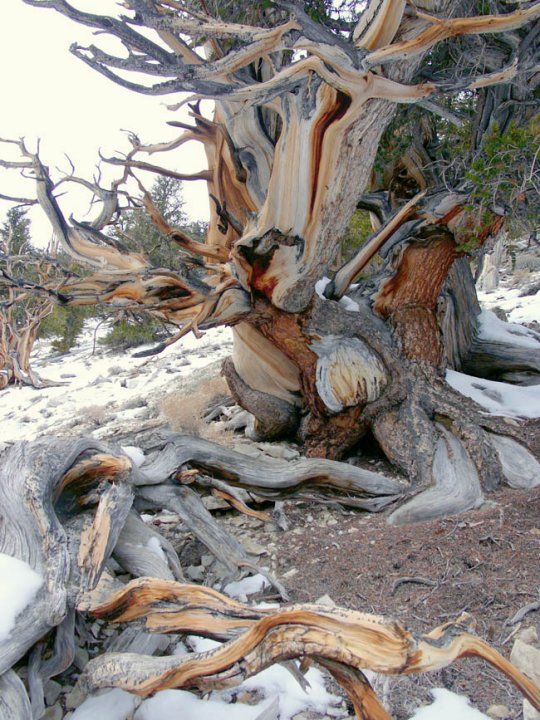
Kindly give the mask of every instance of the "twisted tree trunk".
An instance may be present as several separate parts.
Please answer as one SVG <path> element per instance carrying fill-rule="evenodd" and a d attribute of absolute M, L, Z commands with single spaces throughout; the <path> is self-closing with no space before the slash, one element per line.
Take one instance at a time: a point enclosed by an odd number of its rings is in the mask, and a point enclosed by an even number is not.
<path fill-rule="evenodd" d="M 441 314 L 440 298 L 455 263 L 463 254 L 463 239 L 475 236 L 480 244 L 499 233 L 505 219 L 496 207 L 484 212 L 461 182 L 453 190 L 425 166 L 430 156 L 417 143 L 394 165 L 388 191 L 366 201 L 381 137 L 401 103 L 415 103 L 449 116 L 429 98 L 440 92 L 479 91 L 520 77 L 531 92 L 537 75 L 530 54 L 538 38 L 527 25 L 540 16 L 539 4 L 509 13 L 459 17 L 461 5 L 443 0 L 416 4 L 414 13 L 403 1 L 371 0 L 345 38 L 340 27 L 315 21 L 302 3 L 279 0 L 269 10 L 254 8 L 251 25 L 195 14 L 181 2 L 126 0 L 133 17 L 106 17 L 80 11 L 61 0 L 24 0 L 32 6 L 52 8 L 78 22 L 119 38 L 129 50 L 127 59 L 96 48 L 71 48 L 78 57 L 116 83 L 147 94 L 195 92 L 188 100 L 193 125 L 178 123 L 186 132 L 171 141 L 147 146 L 131 134 L 132 150 L 124 157 L 105 158 L 124 173 L 108 189 L 73 176 L 62 179 L 84 185 L 103 206 L 93 222 L 68 221 L 59 207 L 50 173 L 38 155 L 16 140 L 23 159 L 0 163 L 35 176 L 37 197 L 64 249 L 94 267 L 90 277 L 71 279 L 48 291 L 67 304 L 105 303 L 145 310 L 180 327 L 176 334 L 150 352 L 159 351 L 192 330 L 222 324 L 234 326 L 234 353 L 225 370 L 234 396 L 253 416 L 256 437 L 294 436 L 302 441 L 309 456 L 339 459 L 370 430 L 389 459 L 409 477 L 411 495 L 427 488 L 425 512 L 420 494 L 413 513 L 395 513 L 394 519 L 432 517 L 473 507 L 504 478 L 509 463 L 538 467 L 515 426 L 487 415 L 444 383 L 444 372 L 449 362 L 462 366 L 476 336 L 473 301 L 466 310 L 453 303 Z M 119 189 L 131 174 L 138 181 L 144 206 L 158 228 L 185 252 L 185 265 L 179 273 L 152 267 L 144 255 L 130 252 L 104 232 L 121 212 Z M 135 173 L 142 170 L 182 179 L 205 179 L 213 205 L 206 243 L 198 243 L 167 224 Z M 414 83 L 426 53 L 445 39 L 516 32 L 516 58 L 496 52 L 485 64 L 465 63 L 471 74 Z M 356 254 L 326 280 L 339 255 L 342 237 L 360 200 L 378 219 L 378 227 Z M 141 154 L 172 152 L 190 140 L 204 143 L 209 168 L 188 176 L 139 159 Z M 150 86 L 128 81 L 115 70 L 141 72 L 160 79 Z M 376 254 L 383 262 L 378 272 L 366 278 L 362 274 Z M 198 100 L 214 99 L 213 119 L 204 116 Z M 502 446 L 493 436 L 512 438 Z M 152 33 L 137 32 L 141 24 Z M 528 475 L 521 484 L 536 481 Z"/>

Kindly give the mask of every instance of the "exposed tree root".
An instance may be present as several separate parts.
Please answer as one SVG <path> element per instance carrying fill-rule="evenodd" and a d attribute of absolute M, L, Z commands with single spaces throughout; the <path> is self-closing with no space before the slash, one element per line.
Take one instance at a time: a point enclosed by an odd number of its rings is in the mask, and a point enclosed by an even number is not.
<path fill-rule="evenodd" d="M 540 707 L 540 689 L 490 646 L 466 631 L 468 616 L 441 626 L 426 635 L 414 636 L 394 621 L 345 609 L 311 605 L 293 605 L 276 610 L 264 610 L 234 602 L 214 591 L 144 578 L 131 583 L 100 606 L 91 610 L 98 617 L 124 621 L 146 616 L 148 628 L 161 632 L 191 632 L 229 641 L 214 650 L 187 656 L 154 658 L 122 654 L 100 656 L 89 663 L 80 681 L 85 691 L 114 686 L 145 696 L 158 690 L 174 687 L 196 687 L 204 691 L 236 685 L 275 662 L 297 657 L 310 657 L 339 664 L 328 667 L 352 698 L 359 718 L 384 718 L 381 707 L 361 672 L 366 669 L 385 674 L 413 674 L 443 668 L 461 657 L 474 656 L 482 658 L 508 677 L 526 698 L 536 707 Z"/>

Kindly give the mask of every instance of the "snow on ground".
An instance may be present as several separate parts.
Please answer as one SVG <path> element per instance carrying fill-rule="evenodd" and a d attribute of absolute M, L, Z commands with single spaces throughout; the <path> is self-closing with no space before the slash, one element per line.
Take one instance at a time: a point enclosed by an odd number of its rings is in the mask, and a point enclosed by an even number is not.
<path fill-rule="evenodd" d="M 120 689 L 115 689 L 102 694 L 90 697 L 81 704 L 75 711 L 70 720 L 127 720 L 133 717 L 133 713 L 141 702 L 140 698 Z M 164 716 L 163 720 L 167 720 Z"/>
<path fill-rule="evenodd" d="M 321 671 L 311 668 L 305 676 L 312 688 L 304 693 L 297 682 L 287 670 L 280 666 L 274 666 L 247 681 L 240 687 L 246 689 L 257 689 L 265 694 L 264 699 L 254 705 L 241 702 L 229 703 L 224 697 L 226 693 L 213 692 L 208 699 L 202 699 L 193 693 L 183 690 L 165 690 L 142 702 L 140 698 L 118 689 L 106 692 L 98 696 L 92 696 L 82 703 L 72 716 L 71 720 L 93 720 L 97 717 L 110 720 L 199 720 L 257 720 L 268 710 L 268 717 L 288 720 L 298 713 L 310 709 L 326 713 L 339 699 L 326 691 Z M 470 705 L 468 699 L 441 688 L 431 690 L 435 702 L 430 705 L 419 708 L 409 720 L 488 720 L 488 717 Z M 331 710 L 333 717 L 337 717 L 336 710 Z"/>
<path fill-rule="evenodd" d="M 522 296 L 523 288 L 509 288 L 502 285 L 490 292 L 478 292 L 478 298 L 482 306 L 488 310 L 495 307 L 499 307 L 506 311 L 509 322 L 516 323 L 523 323 L 540 322 L 540 291 L 535 294 Z M 536 273 L 530 277 L 530 282 L 540 281 L 540 273 Z"/>
<path fill-rule="evenodd" d="M 451 386 L 460 393 L 471 398 L 487 410 L 490 414 L 516 418 L 531 418 L 540 417 L 540 385 L 528 386 L 519 386 L 506 383 L 488 380 L 471 376 L 452 370 L 446 370 L 446 380 Z"/>
<path fill-rule="evenodd" d="M 211 702 L 221 704 L 221 714 L 217 713 L 217 706 L 210 710 L 207 718 L 218 717 L 246 720 L 254 719 L 269 707 L 277 707 L 279 720 L 289 720 L 295 715 L 304 710 L 311 710 L 326 716 L 328 709 L 341 702 L 341 698 L 327 691 L 325 684 L 325 677 L 321 671 L 315 668 L 310 668 L 304 677 L 307 682 L 306 689 L 302 688 L 292 673 L 285 666 L 277 664 L 270 667 L 248 679 L 235 688 L 211 692 Z M 187 646 L 197 653 L 215 649 L 222 644 L 214 640 L 189 635 L 185 640 L 177 645 L 174 654 L 181 656 L 188 654 Z M 229 704 L 233 698 L 242 695 L 243 691 L 249 691 L 263 698 L 256 705 L 248 706 L 249 712 L 229 715 L 229 708 L 246 707 L 239 703 Z M 193 713 L 193 719 L 206 718 L 205 701 L 199 700 L 199 715 Z M 136 720 L 155 720 L 153 715 L 140 714 L 136 716 Z M 188 708 L 196 708 L 192 700 Z M 191 720 L 192 715 L 188 712 L 185 717 Z M 341 715 L 346 715 L 345 709 Z M 212 716 L 210 712 L 216 712 Z M 166 720 L 167 716 L 161 716 Z"/>
<path fill-rule="evenodd" d="M 258 574 L 244 578 L 239 581 L 229 583 L 224 587 L 224 592 L 231 597 L 245 602 L 248 596 L 259 592 L 270 585 L 270 583 L 262 574 Z"/>
<path fill-rule="evenodd" d="M 0 552 L 0 642 L 6 640 L 15 626 L 17 617 L 31 602 L 43 583 L 43 578 L 24 561 Z"/>
<path fill-rule="evenodd" d="M 457 695 L 443 688 L 431 689 L 434 701 L 431 705 L 420 708 L 410 720 L 489 720 L 488 716 L 473 708 L 466 697 Z"/>
<path fill-rule="evenodd" d="M 526 327 L 517 323 L 505 322 L 499 319 L 495 313 L 489 310 L 483 310 L 478 317 L 479 325 L 479 329 L 478 336 L 482 339 L 487 341 L 511 344 L 520 347 L 540 350 L 540 342 L 538 334 Z M 540 319 L 540 304 L 538 316 Z"/>
<path fill-rule="evenodd" d="M 204 701 L 191 693 L 183 690 L 166 690 L 158 693 L 152 698 L 144 702 L 134 716 L 134 720 L 186 720 L 256 720 L 259 714 L 270 706 L 272 701 L 267 701 L 263 704 L 251 705 L 240 703 L 228 704 L 221 700 L 212 699 Z"/>
<path fill-rule="evenodd" d="M 28 387 L 9 387 L 2 391 L 0 402 L 0 441 L 9 442 L 19 439 L 32 439 L 46 432 L 58 432 L 58 428 L 66 423 L 76 426 L 78 418 L 93 413 L 114 412 L 115 418 L 100 432 L 99 428 L 92 433 L 96 437 L 111 433 L 114 429 L 140 417 L 146 413 L 145 402 L 162 397 L 177 379 L 186 378 L 195 371 L 230 354 L 232 342 L 231 331 L 227 328 L 209 329 L 200 340 L 190 334 L 158 355 L 147 358 L 134 358 L 133 353 L 152 346 L 145 346 L 117 353 L 105 350 L 94 340 L 94 323 L 88 322 L 78 346 L 62 356 L 52 355 L 49 341 L 37 341 L 33 356 L 33 369 L 44 379 L 65 384 L 38 390 Z M 101 327 L 101 334 L 107 333 L 107 328 Z"/>

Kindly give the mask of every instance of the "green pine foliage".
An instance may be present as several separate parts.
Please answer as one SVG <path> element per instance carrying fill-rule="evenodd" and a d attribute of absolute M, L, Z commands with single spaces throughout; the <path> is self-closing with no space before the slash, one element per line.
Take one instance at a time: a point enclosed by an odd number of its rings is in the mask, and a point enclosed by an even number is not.
<path fill-rule="evenodd" d="M 173 270 L 179 270 L 181 266 L 182 251 L 174 242 L 158 231 L 144 209 L 136 208 L 125 219 L 116 232 L 119 240 L 131 251 L 144 253 L 154 267 L 161 267 Z M 190 222 L 184 209 L 185 204 L 181 191 L 181 183 L 173 178 L 159 176 L 152 188 L 150 194 L 155 205 L 170 226 L 179 228 L 197 240 L 204 241 L 207 224 L 199 222 Z"/>
<path fill-rule="evenodd" d="M 522 126 L 518 126 L 515 122 L 511 122 L 504 133 L 495 125 L 483 144 L 482 152 L 473 160 L 465 178 L 474 187 L 470 198 L 474 203 L 484 208 L 499 204 L 506 208 L 510 214 L 508 226 L 514 236 L 538 226 L 540 220 L 538 204 L 538 192 L 540 188 L 540 169 L 535 168 L 540 147 L 540 118 L 536 116 Z"/>
<path fill-rule="evenodd" d="M 0 235 L 3 240 L 7 240 L 11 233 L 11 252 L 18 255 L 30 242 L 30 221 L 27 215 L 27 210 L 20 207 L 12 207 L 7 211 L 5 220 L 0 229 Z"/>
<path fill-rule="evenodd" d="M 106 336 L 99 341 L 102 345 L 115 350 L 124 350 L 136 347 L 144 344 L 157 343 L 167 336 L 167 332 L 164 324 L 148 316 L 133 315 L 116 321 Z"/>
<path fill-rule="evenodd" d="M 75 346 L 84 326 L 84 320 L 95 315 L 95 308 L 91 307 L 84 307 L 62 306 L 56 305 L 53 310 L 41 323 L 39 328 L 38 337 L 44 339 L 52 339 L 51 346 L 53 350 L 61 354 L 67 353 Z"/>
<path fill-rule="evenodd" d="M 373 232 L 370 217 L 367 211 L 357 209 L 353 214 L 346 233 L 342 241 L 342 258 L 344 262 L 349 260 L 359 249 Z"/>

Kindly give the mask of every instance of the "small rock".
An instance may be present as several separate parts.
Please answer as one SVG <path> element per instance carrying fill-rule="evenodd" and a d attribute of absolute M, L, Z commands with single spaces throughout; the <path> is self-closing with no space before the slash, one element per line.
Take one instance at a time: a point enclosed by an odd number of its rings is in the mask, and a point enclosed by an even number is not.
<path fill-rule="evenodd" d="M 60 376 L 61 379 L 65 379 L 72 378 L 76 377 L 76 374 L 72 373 L 62 373 Z"/>
<path fill-rule="evenodd" d="M 73 710 L 77 708 L 85 699 L 85 695 L 78 687 L 74 687 L 69 691 L 65 697 L 65 706 L 67 710 Z"/>
<path fill-rule="evenodd" d="M 258 448 L 264 451 L 266 454 L 278 459 L 290 460 L 295 459 L 300 457 L 300 453 L 296 450 L 291 449 L 283 445 L 268 443 L 258 443 Z"/>
<path fill-rule="evenodd" d="M 231 508 L 228 502 L 226 502 L 220 498 L 215 497 L 212 495 L 205 495 L 202 500 L 204 507 L 208 510 L 226 510 Z"/>
<path fill-rule="evenodd" d="M 340 707 L 328 707 L 326 711 L 328 717 L 339 718 L 343 718 L 343 717 L 348 715 L 347 711 Z"/>
<path fill-rule="evenodd" d="M 62 720 L 63 714 L 62 708 L 60 704 L 56 704 L 55 706 L 49 707 L 41 717 L 42 720 Z"/>
<path fill-rule="evenodd" d="M 83 648 L 77 647 L 75 651 L 74 659 L 74 663 L 77 668 L 82 672 L 86 666 L 89 660 L 89 655 L 87 651 Z"/>
<path fill-rule="evenodd" d="M 45 685 L 44 690 L 44 695 L 47 706 L 53 706 L 60 694 L 62 690 L 62 686 L 57 682 L 53 680 L 49 680 Z"/>
<path fill-rule="evenodd" d="M 186 573 L 190 578 L 190 579 L 198 581 L 202 581 L 204 577 L 204 569 L 202 565 L 200 566 L 189 566 L 186 571 Z"/>
<path fill-rule="evenodd" d="M 327 525 L 332 526 L 338 524 L 338 522 L 335 518 L 331 517 L 327 520 Z"/>
<path fill-rule="evenodd" d="M 255 541 L 248 537 L 242 539 L 242 544 L 246 551 L 251 554 L 259 556 L 261 555 L 268 554 L 267 549 Z"/>
<path fill-rule="evenodd" d="M 147 400 L 143 398 L 139 397 L 134 397 L 122 405 L 122 410 L 135 409 L 142 407 L 147 405 Z"/>
<path fill-rule="evenodd" d="M 320 604 L 328 607 L 332 607 L 332 608 L 336 606 L 336 604 L 328 594 L 326 594 L 316 599 L 316 604 Z"/>
<path fill-rule="evenodd" d="M 495 720 L 505 720 L 511 718 L 511 713 L 508 707 L 504 705 L 491 705 L 487 711 L 487 715 Z"/>
<path fill-rule="evenodd" d="M 263 453 L 255 447 L 245 444 L 235 444 L 233 447 L 234 450 L 245 455 L 255 458 L 262 457 Z"/>
<path fill-rule="evenodd" d="M 526 637 L 534 637 L 531 633 L 527 633 L 528 628 L 520 633 L 522 635 L 515 640 L 510 656 L 510 660 L 515 666 L 536 683 L 540 683 L 540 650 L 532 645 L 523 641 L 523 634 Z M 524 720 L 540 720 L 540 715 L 527 700 L 523 700 L 523 716 Z M 536 636 L 535 630 L 533 635 Z"/>
<path fill-rule="evenodd" d="M 296 568 L 291 568 L 291 569 L 284 573 L 283 572 L 283 577 L 286 578 L 291 578 L 295 576 L 298 572 L 298 569 Z"/>
<path fill-rule="evenodd" d="M 516 635 L 516 639 L 520 640 L 524 643 L 531 645 L 535 645 L 538 641 L 538 634 L 534 626 L 530 626 L 520 630 Z"/>

